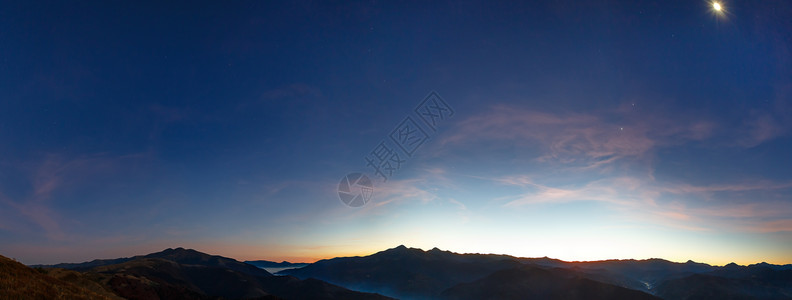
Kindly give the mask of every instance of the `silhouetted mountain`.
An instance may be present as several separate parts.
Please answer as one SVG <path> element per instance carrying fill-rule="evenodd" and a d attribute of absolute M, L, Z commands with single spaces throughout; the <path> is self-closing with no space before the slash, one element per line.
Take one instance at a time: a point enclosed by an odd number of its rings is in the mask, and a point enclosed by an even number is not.
<path fill-rule="evenodd" d="M 780 281 L 772 282 L 768 282 L 758 278 L 730 278 L 701 274 L 696 274 L 682 278 L 669 280 L 662 283 L 657 287 L 657 294 L 665 299 L 683 299 L 687 300 L 702 299 L 792 299 L 792 282 L 788 278 L 788 274 L 784 275 L 787 278 Z"/>
<path fill-rule="evenodd" d="M 276 295 L 285 299 L 339 299 L 362 300 L 383 300 L 392 298 L 373 293 L 367 293 L 354 291 L 316 279 L 310 278 L 302 280 L 292 276 L 276 276 L 268 278 L 263 284 L 266 290 Z"/>
<path fill-rule="evenodd" d="M 206 299 L 212 297 L 221 297 L 231 299 L 256 298 L 271 295 L 255 284 L 261 277 L 254 276 L 224 268 L 198 265 L 185 265 L 169 260 L 158 258 L 140 258 L 119 264 L 98 267 L 90 271 L 109 276 L 108 283 L 117 294 L 126 298 L 147 298 L 151 295 L 156 295 L 160 298 L 166 298 L 173 299 L 180 295 L 192 299 Z"/>
<path fill-rule="evenodd" d="M 216 299 L 220 298 L 225 299 L 391 299 L 380 295 L 353 291 L 315 279 L 303 280 L 289 276 L 274 276 L 263 269 L 228 258 L 206 254 L 190 249 L 176 248 L 146 255 L 123 259 L 97 260 L 83 264 L 61 264 L 57 266 L 67 266 L 83 272 L 71 271 L 91 280 L 121 297 L 129 299 Z M 62 269 L 44 269 L 50 273 Z M 123 261 L 121 263 L 109 264 L 109 262 Z M 85 270 L 88 265 L 96 267 Z"/>
<path fill-rule="evenodd" d="M 792 270 L 792 264 L 780 265 L 769 264 L 765 262 L 764 262 L 756 264 L 750 265 L 747 267 L 765 267 L 770 268 L 776 270 Z"/>
<path fill-rule="evenodd" d="M 661 259 L 631 260 L 610 260 L 586 262 L 571 262 L 564 267 L 573 267 L 578 268 L 583 272 L 589 274 L 591 278 L 601 281 L 611 283 L 630 288 L 653 293 L 653 288 L 660 283 L 669 279 L 685 277 L 693 274 L 713 271 L 717 268 L 706 264 L 689 261 L 685 263 L 676 263 Z"/>
<path fill-rule="evenodd" d="M 792 299 L 792 270 L 788 270 L 781 266 L 764 263 L 747 266 L 742 266 L 732 263 L 720 268 L 715 268 L 709 272 L 704 272 L 679 278 L 669 278 L 658 285 L 655 290 L 656 294 L 667 299 Z"/>
<path fill-rule="evenodd" d="M 368 256 L 339 258 L 319 261 L 303 268 L 278 272 L 304 278 L 315 278 L 356 290 L 376 292 L 389 296 L 408 299 L 429 299 L 441 296 L 448 298 L 500 298 L 512 295 L 531 294 L 544 299 L 557 297 L 573 299 L 582 295 L 595 295 L 603 299 L 614 297 L 640 298 L 655 295 L 670 300 L 712 296 L 725 297 L 763 297 L 769 299 L 788 299 L 792 294 L 787 287 L 792 287 L 788 267 L 766 264 L 757 264 L 746 267 L 734 264 L 718 267 L 696 262 L 676 263 L 661 259 L 633 260 L 611 260 L 587 262 L 569 262 L 548 258 L 518 258 L 506 255 L 460 254 L 434 249 L 427 251 L 400 246 Z M 544 274 L 548 277 L 542 280 L 537 274 Z M 643 293 L 631 295 L 629 290 Z"/>
<path fill-rule="evenodd" d="M 611 260 L 587 262 L 568 262 L 550 258 L 519 258 L 506 255 L 484 254 L 459 254 L 435 248 L 427 251 L 399 246 L 364 257 L 347 257 L 322 260 L 299 269 L 290 269 L 277 273 L 297 276 L 275 276 L 255 266 L 224 257 L 210 255 L 193 250 L 180 248 L 130 258 L 98 260 L 80 264 L 60 264 L 55 266 L 68 267 L 81 272 L 59 269 L 40 269 L 41 275 L 60 284 L 87 291 L 104 298 L 122 297 L 136 299 L 389 299 L 381 295 L 353 291 L 374 292 L 403 299 L 514 299 L 518 298 L 557 299 L 662 299 L 792 299 L 792 266 L 762 263 L 746 266 L 734 264 L 718 267 L 695 262 L 677 263 L 659 259 L 635 260 Z M 255 261 L 264 265 L 281 267 L 290 264 L 265 261 Z"/>
<path fill-rule="evenodd" d="M 175 262 L 184 265 L 196 265 L 210 267 L 216 267 L 225 268 L 240 272 L 245 274 L 257 276 L 273 276 L 268 272 L 260 268 L 232 259 L 214 255 L 210 255 L 196 251 L 196 250 L 180 248 L 173 249 L 169 248 L 161 252 L 154 253 L 143 256 L 145 258 L 159 258 Z"/>
<path fill-rule="evenodd" d="M 60 268 L 81 271 L 86 271 L 97 267 L 124 263 L 130 261 L 143 258 L 160 258 L 187 265 L 195 265 L 219 267 L 224 267 L 251 275 L 262 276 L 272 276 L 266 270 L 225 257 L 206 254 L 192 249 L 178 248 L 169 248 L 160 252 L 153 253 L 146 255 L 141 255 L 128 258 L 106 259 L 97 259 L 89 262 L 79 263 L 64 263 L 52 265 L 34 265 L 31 267 L 56 268 Z"/>
<path fill-rule="evenodd" d="M 614 285 L 603 283 L 586 278 L 574 271 L 563 269 L 545 269 L 528 265 L 497 271 L 481 279 L 468 283 L 460 284 L 446 290 L 441 294 L 441 298 L 451 300 L 484 299 L 566 299 L 570 300 L 577 299 L 595 300 L 600 299 L 652 299 L 659 300 L 659 298 L 646 293 Z"/>
<path fill-rule="evenodd" d="M 356 290 L 379 293 L 396 298 L 426 299 L 435 298 L 444 290 L 460 283 L 472 281 L 490 274 L 495 271 L 523 265 L 512 257 L 503 255 L 460 254 L 434 249 L 428 251 L 402 246 L 404 245 L 364 257 L 355 257 L 337 258 L 319 261 L 303 268 L 281 272 L 303 278 L 315 278 Z"/>

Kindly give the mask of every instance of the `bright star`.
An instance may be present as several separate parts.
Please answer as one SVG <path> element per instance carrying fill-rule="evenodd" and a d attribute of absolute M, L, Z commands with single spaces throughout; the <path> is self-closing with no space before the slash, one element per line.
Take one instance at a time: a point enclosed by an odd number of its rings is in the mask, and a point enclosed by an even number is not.
<path fill-rule="evenodd" d="M 710 12 L 712 15 L 719 19 L 721 18 L 725 18 L 726 16 L 729 12 L 727 11 L 727 7 L 725 6 L 723 1 L 714 1 L 710 2 L 711 7 Z"/>

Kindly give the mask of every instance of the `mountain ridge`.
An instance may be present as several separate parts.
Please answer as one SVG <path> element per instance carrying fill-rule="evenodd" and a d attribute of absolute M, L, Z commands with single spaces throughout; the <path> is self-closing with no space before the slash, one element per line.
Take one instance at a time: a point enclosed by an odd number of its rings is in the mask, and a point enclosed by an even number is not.
<path fill-rule="evenodd" d="M 343 257 L 321 260 L 302 268 L 281 271 L 275 274 L 287 274 L 302 278 L 316 278 L 352 289 L 377 293 L 402 299 L 434 299 L 440 297 L 455 299 L 476 293 L 462 287 L 475 283 L 479 284 L 477 290 L 489 290 L 494 295 L 512 289 L 512 295 L 536 293 L 536 287 L 518 279 L 502 282 L 487 279 L 504 270 L 515 270 L 512 274 L 531 274 L 545 270 L 563 270 L 580 279 L 571 281 L 558 277 L 554 284 L 547 284 L 548 288 L 555 286 L 559 292 L 568 290 L 579 294 L 587 290 L 600 291 L 602 299 L 608 298 L 608 291 L 621 295 L 635 291 L 644 293 L 630 298 L 663 295 L 670 299 L 686 299 L 686 293 L 694 287 L 684 285 L 688 279 L 708 276 L 716 279 L 716 283 L 705 280 L 700 283 L 714 289 L 722 289 L 720 295 L 733 295 L 737 297 L 769 296 L 787 300 L 792 293 L 784 284 L 792 286 L 792 278 L 787 275 L 784 265 L 758 264 L 746 266 L 729 265 L 721 267 L 690 261 L 682 263 L 656 258 L 638 260 L 628 259 L 581 262 L 569 262 L 546 257 L 536 258 L 524 258 L 499 254 L 457 253 L 441 250 L 436 247 L 426 250 L 399 245 L 367 256 Z M 734 284 L 743 284 L 745 288 L 729 289 L 719 281 L 727 281 Z M 760 273 L 766 281 L 745 279 Z M 697 295 L 694 289 L 690 294 Z M 755 292 L 758 288 L 764 292 Z"/>
<path fill-rule="evenodd" d="M 263 269 L 230 258 L 203 253 L 195 250 L 178 247 L 144 255 L 139 255 L 128 258 L 97 260 L 84 263 L 70 264 L 57 264 L 40 269 L 46 272 L 60 272 L 57 270 L 66 270 L 91 279 L 116 295 L 127 299 L 218 299 L 310 299 L 344 299 L 377 300 L 392 299 L 378 294 L 357 292 L 316 279 L 300 279 L 290 276 L 275 276 Z M 52 266 L 64 266 L 72 269 L 55 268 Z"/>
<path fill-rule="evenodd" d="M 320 260 L 300 268 L 283 270 L 274 275 L 249 262 L 279 266 L 294 265 L 288 262 L 254 261 L 242 262 L 229 258 L 179 247 L 148 254 L 124 258 L 94 260 L 87 262 L 44 266 L 44 272 L 60 278 L 66 278 L 100 293 L 107 290 L 125 298 L 202 299 L 220 297 L 227 299 L 259 298 L 264 299 L 388 299 L 392 297 L 402 299 L 522 299 L 525 294 L 547 299 L 705 299 L 714 297 L 737 299 L 792 299 L 792 265 L 774 265 L 765 262 L 743 266 L 732 263 L 720 267 L 689 260 L 683 263 L 658 258 L 642 259 L 617 259 L 594 261 L 567 261 L 546 257 L 525 258 L 501 254 L 457 253 L 436 247 L 426 250 L 400 245 L 365 256 L 338 257 Z"/>

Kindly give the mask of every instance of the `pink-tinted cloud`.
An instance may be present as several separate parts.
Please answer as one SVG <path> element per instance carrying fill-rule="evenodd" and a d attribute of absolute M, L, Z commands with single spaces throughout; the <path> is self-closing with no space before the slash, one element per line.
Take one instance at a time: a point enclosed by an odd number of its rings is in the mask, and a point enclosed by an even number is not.
<path fill-rule="evenodd" d="M 781 182 L 766 180 L 759 181 L 746 181 L 737 183 L 725 184 L 718 184 L 702 186 L 698 186 L 689 184 L 676 184 L 668 185 L 662 189 L 666 192 L 678 194 L 681 193 L 700 193 L 723 192 L 733 192 L 756 191 L 778 190 L 783 189 L 792 188 L 792 181 L 785 181 Z"/>
<path fill-rule="evenodd" d="M 66 221 L 57 210 L 59 203 L 58 197 L 63 192 L 84 182 L 124 171 L 124 167 L 137 163 L 146 158 L 146 154 L 138 154 L 113 157 L 103 154 L 90 156 L 67 159 L 59 155 L 48 155 L 40 161 L 22 164 L 23 173 L 26 173 L 32 189 L 28 195 L 14 199 L 6 196 L 0 190 L 0 202 L 4 207 L 3 214 L 5 218 L 18 220 L 39 227 L 43 232 L 43 236 L 47 239 L 61 241 L 69 239 L 68 230 L 64 229 L 61 224 Z M 31 234 L 30 230 L 24 226 L 11 226 L 17 233 Z"/>
<path fill-rule="evenodd" d="M 792 188 L 792 182 L 755 181 L 711 186 L 696 186 L 687 184 L 670 187 L 662 186 L 653 180 L 630 177 L 618 177 L 594 180 L 582 186 L 574 187 L 556 187 L 538 183 L 525 174 L 492 178 L 492 182 L 526 188 L 525 192 L 497 199 L 506 208 L 511 209 L 526 206 L 586 201 L 593 201 L 607 204 L 612 209 L 625 212 L 625 216 L 629 216 L 642 222 L 648 221 L 665 226 L 699 231 L 704 230 L 719 230 L 761 232 L 782 231 L 789 230 L 785 226 L 792 215 L 792 204 L 782 201 L 754 201 L 753 194 Z M 749 193 L 735 200 L 725 201 L 701 201 L 700 193 L 719 192 L 736 192 Z"/>
<path fill-rule="evenodd" d="M 673 120 L 654 115 L 642 115 L 622 109 L 617 109 L 599 114 L 579 113 L 556 114 L 503 105 L 498 105 L 487 111 L 462 120 L 450 135 L 442 139 L 442 144 L 447 145 L 461 144 L 495 140 L 506 140 L 525 145 L 539 145 L 544 152 L 537 157 L 538 161 L 549 162 L 553 161 L 568 164 L 582 164 L 588 167 L 596 167 L 608 165 L 624 158 L 644 158 L 654 149 L 660 146 L 673 145 L 681 142 L 706 139 L 711 137 L 717 126 L 713 122 L 698 120 Z"/>
<path fill-rule="evenodd" d="M 712 204 L 706 207 L 690 208 L 686 208 L 692 213 L 699 216 L 714 217 L 728 219 L 754 219 L 758 220 L 763 219 L 781 219 L 790 217 L 792 214 L 792 204 L 780 202 L 751 202 L 748 203 Z"/>
<path fill-rule="evenodd" d="M 758 223 L 753 227 L 749 229 L 754 232 L 768 233 L 781 232 L 792 232 L 792 219 L 784 219 L 780 220 L 777 220 Z"/>
<path fill-rule="evenodd" d="M 660 148 L 681 146 L 687 143 L 705 141 L 709 143 L 723 145 L 723 141 L 715 141 L 722 127 L 717 122 L 692 116 L 666 114 L 659 112 L 651 114 L 637 113 L 629 104 L 613 110 L 590 113 L 552 113 L 505 105 L 498 105 L 461 121 L 440 143 L 448 148 L 475 144 L 516 145 L 541 151 L 533 154 L 536 161 L 553 165 L 554 174 L 537 174 L 529 173 L 491 178 L 494 182 L 526 188 L 524 192 L 498 199 L 507 209 L 530 205 L 579 201 L 597 201 L 664 225 L 695 230 L 716 230 L 713 223 L 733 229 L 750 231 L 785 230 L 787 216 L 792 216 L 792 207 L 765 200 L 757 201 L 756 197 L 792 188 L 792 181 L 754 180 L 748 179 L 736 182 L 702 185 L 657 182 L 653 175 L 654 152 Z M 777 115 L 752 113 L 739 131 L 727 144 L 742 147 L 752 147 L 786 134 L 786 124 Z M 607 170 L 622 160 L 633 166 L 640 161 L 649 169 L 648 176 L 638 177 L 615 173 L 613 177 L 602 177 L 604 173 L 600 171 L 594 179 L 579 176 L 589 170 Z M 576 184 L 567 186 L 540 183 L 567 176 L 577 178 Z"/>
<path fill-rule="evenodd" d="M 506 201 L 504 207 L 518 207 L 528 205 L 543 203 L 562 203 L 580 201 L 592 201 L 605 202 L 625 206 L 631 206 L 645 204 L 647 199 L 645 194 L 647 191 L 641 190 L 642 183 L 638 179 L 626 177 L 602 179 L 590 182 L 581 187 L 570 187 L 566 188 L 549 186 L 537 183 L 525 176 L 507 176 L 493 179 L 496 182 L 503 184 L 517 185 L 523 187 L 530 187 L 531 191 L 514 196 L 500 198 L 499 201 Z"/>
<path fill-rule="evenodd" d="M 754 147 L 765 142 L 786 135 L 789 129 L 782 119 L 772 114 L 764 112 L 755 112 L 744 122 L 744 126 L 739 132 L 740 134 L 736 142 L 739 146 L 746 147 Z"/>

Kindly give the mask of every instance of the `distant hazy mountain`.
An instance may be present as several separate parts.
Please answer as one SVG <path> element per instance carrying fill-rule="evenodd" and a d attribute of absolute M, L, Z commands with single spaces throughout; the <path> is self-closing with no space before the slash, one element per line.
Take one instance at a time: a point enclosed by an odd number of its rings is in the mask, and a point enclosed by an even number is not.
<path fill-rule="evenodd" d="M 792 265 L 781 266 L 763 263 L 746 266 L 740 266 L 733 263 L 722 267 L 717 267 L 706 264 L 689 261 L 685 263 L 676 263 L 660 259 L 649 259 L 647 260 L 612 260 L 588 262 L 565 262 L 553 265 L 573 269 L 586 274 L 589 278 L 651 293 L 666 299 L 792 299 Z M 533 259 L 524 259 L 521 261 L 530 261 Z"/>
<path fill-rule="evenodd" d="M 652 293 L 657 285 L 661 282 L 669 279 L 685 277 L 691 274 L 709 272 L 718 268 L 705 264 L 689 261 L 685 263 L 676 263 L 661 259 L 633 260 L 611 260 L 584 262 L 566 262 L 558 260 L 549 260 L 545 258 L 520 258 L 521 262 L 543 266 L 573 269 L 585 274 L 591 279 Z"/>
<path fill-rule="evenodd" d="M 256 260 L 254 261 L 245 261 L 245 263 L 261 268 L 298 268 L 303 267 L 309 265 L 309 263 L 293 263 L 286 261 L 280 262 L 276 262 L 264 260 Z"/>
<path fill-rule="evenodd" d="M 749 266 L 739 266 L 731 264 L 710 272 L 672 279 L 662 282 L 657 288 L 657 294 L 666 299 L 792 299 L 792 271 L 784 266 L 771 265 L 763 263 Z"/>
<path fill-rule="evenodd" d="M 77 263 L 62 263 L 50 265 L 32 265 L 29 267 L 38 268 L 57 268 L 73 270 L 78 271 L 83 271 L 91 269 L 95 267 L 108 265 L 117 264 L 129 261 L 133 259 L 142 257 L 141 255 L 137 257 L 126 258 L 106 259 L 96 259 L 89 262 Z"/>

